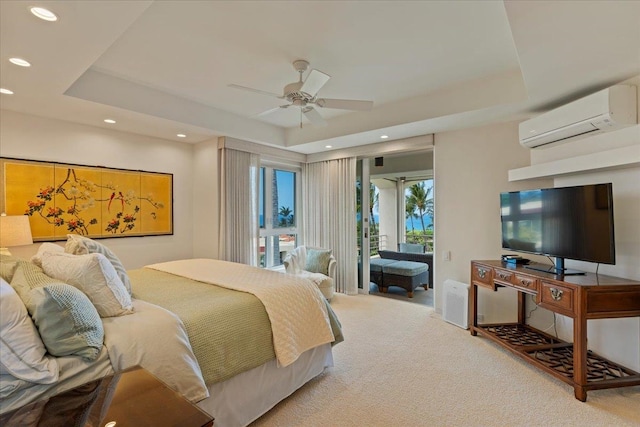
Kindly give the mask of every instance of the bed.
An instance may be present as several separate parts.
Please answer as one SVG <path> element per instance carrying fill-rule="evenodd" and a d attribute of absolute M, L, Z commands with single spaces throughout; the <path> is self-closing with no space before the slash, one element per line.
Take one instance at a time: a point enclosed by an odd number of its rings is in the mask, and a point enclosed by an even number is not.
<path fill-rule="evenodd" d="M 339 322 L 319 290 L 310 281 L 291 275 L 218 260 L 196 259 L 163 263 L 125 272 L 130 284 L 131 303 L 128 314 L 101 318 L 105 343 L 92 361 L 88 362 L 76 355 L 53 357 L 44 355 L 58 363 L 58 376 L 54 382 L 39 384 L 2 375 L 3 386 L 11 383 L 12 390 L 3 392 L 0 401 L 0 413 L 6 413 L 29 402 L 47 398 L 84 383 L 136 365 L 142 366 L 214 417 L 216 426 L 246 426 L 328 367 L 333 365 L 332 346 L 343 340 Z"/>

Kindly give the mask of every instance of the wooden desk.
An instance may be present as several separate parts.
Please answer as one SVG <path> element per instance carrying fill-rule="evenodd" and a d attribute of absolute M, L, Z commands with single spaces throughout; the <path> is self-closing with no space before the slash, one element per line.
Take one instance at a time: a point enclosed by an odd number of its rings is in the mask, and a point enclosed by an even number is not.
<path fill-rule="evenodd" d="M 640 374 L 594 353 L 587 348 L 587 320 L 594 319 L 633 317 L 640 316 L 640 282 L 608 276 L 589 273 L 577 276 L 563 276 L 532 270 L 528 268 L 491 260 L 491 261 L 471 261 L 471 281 L 469 305 L 470 331 L 473 336 L 479 333 L 513 352 L 535 366 L 573 386 L 576 398 L 584 402 L 587 398 L 587 391 L 591 390 L 640 385 Z M 518 290 L 518 323 L 479 325 L 477 319 L 477 286 L 495 290 L 501 287 L 509 287 Z M 573 343 L 568 343 L 525 324 L 526 315 L 525 298 L 527 294 L 535 295 L 535 304 L 573 319 Z"/>
<path fill-rule="evenodd" d="M 63 393 L 41 401 L 37 401 L 0 416 L 0 424 L 4 427 L 24 425 L 25 420 L 29 420 L 29 426 L 45 426 L 50 427 L 59 426 L 130 427 L 150 426 L 159 427 L 213 427 L 213 418 L 185 399 L 143 368 L 135 367 L 124 371 L 80 386 Z"/>

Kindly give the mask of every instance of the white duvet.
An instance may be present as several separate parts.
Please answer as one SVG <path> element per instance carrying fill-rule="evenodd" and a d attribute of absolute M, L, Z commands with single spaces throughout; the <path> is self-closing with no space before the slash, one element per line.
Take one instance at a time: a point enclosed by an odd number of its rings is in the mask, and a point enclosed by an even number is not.
<path fill-rule="evenodd" d="M 298 276 L 256 268 L 247 265 L 211 259 L 190 259 L 154 264 L 146 267 L 206 283 L 213 284 L 230 289 L 251 293 L 261 300 L 269 317 L 272 329 L 274 349 L 278 363 L 282 366 L 287 366 L 294 362 L 306 350 L 334 341 L 326 305 L 324 298 L 316 286 L 308 280 Z"/>
<path fill-rule="evenodd" d="M 129 315 L 102 319 L 105 332 L 105 345 L 114 370 L 119 371 L 137 365 L 141 366 L 192 402 L 197 402 L 209 396 L 200 368 L 194 355 L 183 323 L 176 315 L 165 309 L 141 300 L 133 299 L 134 313 Z"/>

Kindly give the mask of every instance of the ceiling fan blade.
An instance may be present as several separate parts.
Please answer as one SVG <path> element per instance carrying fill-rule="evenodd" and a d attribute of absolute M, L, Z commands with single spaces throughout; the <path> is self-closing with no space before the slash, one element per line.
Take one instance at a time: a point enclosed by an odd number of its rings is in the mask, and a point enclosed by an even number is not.
<path fill-rule="evenodd" d="M 228 87 L 261 94 L 269 96 L 278 98 L 283 99 L 283 96 L 281 95 L 266 91 L 265 91 L 234 84 L 229 84 Z"/>
<path fill-rule="evenodd" d="M 373 101 L 357 100 L 333 99 L 319 98 L 314 103 L 320 107 L 349 110 L 360 111 L 370 111 L 373 107 Z"/>
<path fill-rule="evenodd" d="M 255 115 L 255 117 L 264 116 L 279 110 L 287 108 L 292 105 L 290 104 L 286 104 L 267 110 Z"/>
<path fill-rule="evenodd" d="M 319 90 L 325 85 L 330 78 L 330 76 L 322 72 L 315 69 L 312 69 L 300 89 L 300 91 L 304 92 L 312 96 L 312 97 L 316 95 Z"/>
<path fill-rule="evenodd" d="M 327 126 L 328 123 L 322 117 L 318 112 L 318 111 L 310 107 L 309 107 L 302 109 L 302 112 L 305 116 L 313 125 L 318 126 Z"/>

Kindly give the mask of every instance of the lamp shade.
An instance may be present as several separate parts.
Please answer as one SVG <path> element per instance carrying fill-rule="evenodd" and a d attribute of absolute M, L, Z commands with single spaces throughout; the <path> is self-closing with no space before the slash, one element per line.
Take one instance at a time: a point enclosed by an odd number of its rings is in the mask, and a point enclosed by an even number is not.
<path fill-rule="evenodd" d="M 25 215 L 17 215 L 15 216 L 0 216 L 0 247 L 6 247 L 28 245 L 33 243 L 29 220 L 29 217 Z"/>

